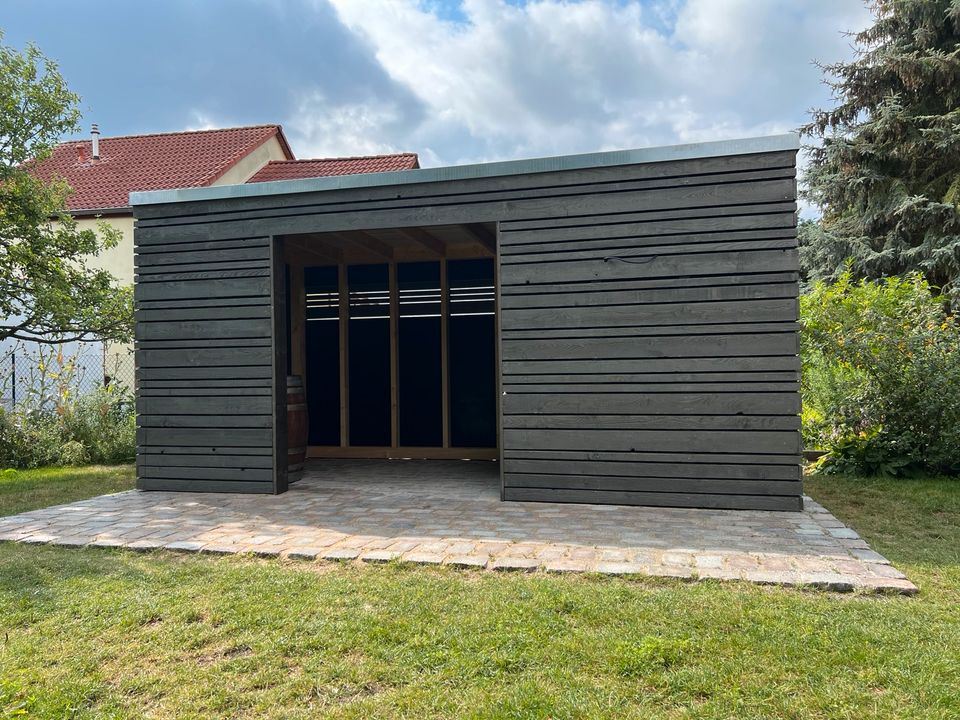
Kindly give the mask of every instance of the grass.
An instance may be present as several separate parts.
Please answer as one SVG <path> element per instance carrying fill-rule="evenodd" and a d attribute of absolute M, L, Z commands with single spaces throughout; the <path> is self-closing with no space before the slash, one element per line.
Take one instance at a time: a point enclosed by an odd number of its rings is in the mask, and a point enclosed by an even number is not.
<path fill-rule="evenodd" d="M 56 467 L 17 471 L 0 471 L 0 516 L 16 514 L 44 507 L 77 501 L 99 495 L 127 490 L 134 488 L 134 465 L 121 465 L 117 466 L 93 466 L 73 468 Z"/>
<path fill-rule="evenodd" d="M 810 481 L 809 492 L 857 528 L 922 586 L 916 598 L 845 596 L 734 584 L 515 575 L 386 566 L 324 565 L 240 558 L 0 545 L 0 717 L 71 718 L 371 718 L 954 718 L 959 716 L 960 568 L 958 525 L 960 481 L 869 481 L 829 478 Z"/>

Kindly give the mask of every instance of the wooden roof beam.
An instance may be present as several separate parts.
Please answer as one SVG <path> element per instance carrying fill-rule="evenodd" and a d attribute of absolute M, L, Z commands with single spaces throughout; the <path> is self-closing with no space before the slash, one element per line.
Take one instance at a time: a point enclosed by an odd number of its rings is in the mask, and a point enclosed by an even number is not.
<path fill-rule="evenodd" d="M 388 261 L 393 260 L 394 256 L 394 251 L 393 247 L 365 231 L 359 230 L 338 233 L 347 240 L 379 256 Z"/>
<path fill-rule="evenodd" d="M 446 245 L 443 241 L 427 231 L 421 228 L 414 227 L 412 228 L 397 228 L 397 231 L 405 237 L 426 248 L 442 259 L 446 254 Z"/>
<path fill-rule="evenodd" d="M 486 225 L 479 223 L 470 223 L 462 226 L 465 232 L 469 235 L 495 256 L 497 251 L 496 234 L 489 229 Z"/>
<path fill-rule="evenodd" d="M 288 257 L 296 256 L 306 264 L 304 255 L 323 260 L 324 264 L 339 264 L 342 260 L 342 254 L 338 249 L 327 246 L 317 247 L 310 244 L 307 238 L 294 239 L 288 237 L 285 241 L 287 249 L 287 253 Z"/>

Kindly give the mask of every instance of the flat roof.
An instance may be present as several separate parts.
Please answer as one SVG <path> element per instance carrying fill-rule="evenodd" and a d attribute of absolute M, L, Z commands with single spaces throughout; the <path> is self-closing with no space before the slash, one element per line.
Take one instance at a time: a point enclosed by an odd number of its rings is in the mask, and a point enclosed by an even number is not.
<path fill-rule="evenodd" d="M 788 133 L 769 136 L 571 155 L 389 172 L 336 176 L 257 183 L 136 192 L 129 193 L 130 206 L 254 197 L 348 189 L 495 177 L 692 159 L 782 151 L 799 150 L 799 134 Z"/>

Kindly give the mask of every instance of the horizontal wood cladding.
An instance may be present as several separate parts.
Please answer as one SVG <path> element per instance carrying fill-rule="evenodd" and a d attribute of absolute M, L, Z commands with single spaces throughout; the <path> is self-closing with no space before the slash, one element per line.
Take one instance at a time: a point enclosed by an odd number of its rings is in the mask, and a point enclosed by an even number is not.
<path fill-rule="evenodd" d="M 504 487 L 502 495 L 504 500 L 526 502 L 564 502 L 586 504 L 608 504 L 741 510 L 802 511 L 802 499 L 799 492 L 784 495 L 726 494 L 695 492 L 663 492 L 552 488 L 524 487 L 514 487 L 509 485 Z"/>
<path fill-rule="evenodd" d="M 798 313 L 795 152 L 788 151 L 567 171 L 137 207 L 137 337 L 140 487 L 268 493 L 277 490 L 276 462 L 283 439 L 276 366 L 284 351 L 277 342 L 280 281 L 271 236 L 483 222 L 498 222 L 503 498 L 508 499 L 783 510 L 800 508 Z"/>
<path fill-rule="evenodd" d="M 711 163 L 706 159 L 682 161 L 645 173 L 634 170 L 640 166 L 536 174 L 523 178 L 491 178 L 395 187 L 377 187 L 315 193 L 138 207 L 138 228 L 144 245 L 232 238 L 258 234 L 288 234 L 335 230 L 369 229 L 437 224 L 465 223 L 647 212 L 699 211 L 731 205 L 777 204 L 781 207 L 795 202 L 795 170 L 783 152 L 753 156 L 758 169 L 734 171 L 731 164 Z"/>
<path fill-rule="evenodd" d="M 173 237 L 168 244 L 143 247 L 137 235 L 135 290 L 138 442 L 137 483 L 140 489 L 270 493 L 275 492 L 272 312 L 271 250 L 268 237 L 182 242 Z"/>
<path fill-rule="evenodd" d="M 698 199 L 698 185 L 658 189 L 643 206 L 614 210 L 612 201 L 595 214 L 505 221 L 499 225 L 502 381 L 503 497 L 509 500 L 618 503 L 692 507 L 798 510 L 802 493 L 799 465 L 798 257 L 792 195 L 778 196 L 781 179 L 754 180 L 744 186 L 732 175 Z M 699 202 L 708 194 L 715 204 Z"/>

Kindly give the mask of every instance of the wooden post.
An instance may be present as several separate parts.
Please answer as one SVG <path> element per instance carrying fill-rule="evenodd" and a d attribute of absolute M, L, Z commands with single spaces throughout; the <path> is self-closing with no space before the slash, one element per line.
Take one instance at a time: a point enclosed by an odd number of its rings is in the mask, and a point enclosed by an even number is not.
<path fill-rule="evenodd" d="M 348 362 L 349 354 L 348 350 L 349 334 L 349 292 L 347 270 L 347 265 L 340 263 L 338 267 L 339 330 L 340 360 L 340 447 L 349 447 L 349 371 Z"/>
<path fill-rule="evenodd" d="M 399 416 L 398 335 L 399 299 L 397 277 L 397 263 L 392 260 L 389 264 L 389 290 L 390 306 L 389 315 L 390 371 L 391 383 L 390 388 L 391 410 L 391 447 L 395 448 L 399 447 Z"/>
<path fill-rule="evenodd" d="M 284 493 L 288 487 L 288 457 L 286 387 L 287 365 L 286 284 L 286 269 L 282 239 L 272 235 L 269 240 L 270 246 L 271 296 L 271 340 L 273 348 L 272 383 L 273 465 L 273 494 Z"/>
<path fill-rule="evenodd" d="M 449 376 L 448 325 L 450 308 L 449 295 L 449 287 L 447 269 L 447 260 L 443 257 L 440 261 L 441 321 L 441 371 L 442 393 L 442 448 L 450 448 L 450 418 L 449 395 Z"/>
<path fill-rule="evenodd" d="M 305 388 L 307 380 L 306 375 L 306 350 L 305 346 L 306 300 L 304 273 L 304 268 L 301 260 L 292 258 L 289 264 L 290 272 L 290 286 L 291 308 L 290 328 L 291 340 L 291 374 L 300 376 Z"/>

